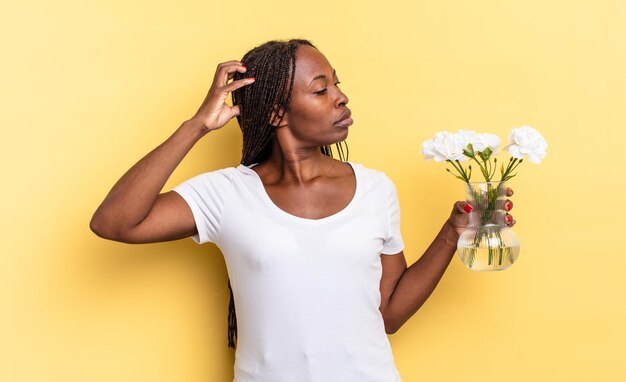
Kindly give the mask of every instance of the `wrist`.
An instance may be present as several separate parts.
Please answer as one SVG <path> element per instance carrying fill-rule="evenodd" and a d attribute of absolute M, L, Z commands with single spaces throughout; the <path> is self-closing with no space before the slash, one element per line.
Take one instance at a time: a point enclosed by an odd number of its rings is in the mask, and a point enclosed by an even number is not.
<path fill-rule="evenodd" d="M 211 130 L 206 127 L 201 121 L 195 118 L 192 118 L 182 123 L 181 129 L 187 132 L 193 136 L 198 140 L 211 131 Z"/>
<path fill-rule="evenodd" d="M 448 246 L 452 247 L 457 248 L 457 245 L 460 235 L 452 225 L 449 220 L 446 220 L 440 232 L 440 239 Z"/>

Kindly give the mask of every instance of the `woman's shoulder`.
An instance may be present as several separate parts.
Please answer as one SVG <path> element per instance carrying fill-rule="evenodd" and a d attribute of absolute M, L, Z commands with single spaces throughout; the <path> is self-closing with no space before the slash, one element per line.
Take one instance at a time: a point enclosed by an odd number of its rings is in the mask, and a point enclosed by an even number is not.
<path fill-rule="evenodd" d="M 201 185 L 205 187 L 225 187 L 232 184 L 234 180 L 239 174 L 238 167 L 231 166 L 207 171 L 200 173 L 189 178 L 180 185 L 187 184 L 199 186 Z"/>
<path fill-rule="evenodd" d="M 229 166 L 231 167 L 217 168 L 219 169 L 209 170 L 199 174 L 197 176 L 208 178 L 221 178 L 219 177 L 227 178 L 231 178 L 237 174 L 239 166 L 235 167 L 236 166 Z"/>
<path fill-rule="evenodd" d="M 390 180 L 386 173 L 382 170 L 367 166 L 361 163 L 353 162 L 349 161 L 352 167 L 359 170 L 363 176 L 365 176 L 383 181 L 390 181 Z"/>
<path fill-rule="evenodd" d="M 357 176 L 361 182 L 363 187 L 369 189 L 387 193 L 396 191 L 396 186 L 390 177 L 383 170 L 370 167 L 361 163 L 349 162 L 358 173 Z"/>

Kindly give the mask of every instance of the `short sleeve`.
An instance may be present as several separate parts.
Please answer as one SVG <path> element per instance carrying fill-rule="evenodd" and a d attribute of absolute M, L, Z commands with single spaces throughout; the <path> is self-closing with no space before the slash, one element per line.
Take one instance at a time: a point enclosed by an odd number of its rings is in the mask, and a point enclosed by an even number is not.
<path fill-rule="evenodd" d="M 386 237 L 384 240 L 382 254 L 385 255 L 392 255 L 398 253 L 404 249 L 404 244 L 401 232 L 400 221 L 400 211 L 397 190 L 393 182 L 389 178 L 385 176 L 388 185 L 387 198 L 387 210 L 389 218 L 388 221 L 388 229 Z"/>
<path fill-rule="evenodd" d="M 228 168 L 216 171 L 204 173 L 196 176 L 184 182 L 172 189 L 183 198 L 189 206 L 192 212 L 198 233 L 190 237 L 198 244 L 217 241 L 220 228 L 220 223 L 226 201 L 234 184 L 228 174 Z"/>

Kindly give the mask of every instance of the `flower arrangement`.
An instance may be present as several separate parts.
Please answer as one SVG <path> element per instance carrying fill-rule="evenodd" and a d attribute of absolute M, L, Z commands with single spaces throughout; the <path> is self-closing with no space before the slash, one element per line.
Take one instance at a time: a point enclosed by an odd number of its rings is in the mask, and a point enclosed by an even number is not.
<path fill-rule="evenodd" d="M 458 130 L 455 134 L 445 131 L 437 133 L 434 138 L 423 142 L 422 152 L 426 160 L 433 159 L 438 162 L 446 161 L 450 163 L 460 175 L 454 175 L 469 184 L 472 172 L 471 164 L 466 171 L 461 162 L 474 160 L 478 165 L 486 182 L 491 182 L 496 171 L 497 161 L 495 157 L 499 152 L 501 141 L 498 136 L 491 134 L 483 134 L 465 130 Z M 501 166 L 501 181 L 505 181 L 518 174 L 511 174 L 523 160 L 526 155 L 532 163 L 538 164 L 546 157 L 547 142 L 537 130 L 529 126 L 523 126 L 518 128 L 513 128 L 508 136 L 508 145 L 504 148 L 511 156 L 507 167 Z M 450 169 L 446 170 L 451 173 Z"/>
<path fill-rule="evenodd" d="M 537 130 L 529 126 L 524 126 L 510 130 L 508 137 L 508 144 L 502 149 L 511 155 L 507 165 L 500 164 L 500 181 L 493 181 L 497 168 L 497 156 L 500 152 L 501 141 L 497 135 L 465 130 L 459 130 L 454 133 L 443 131 L 436 134 L 434 138 L 423 142 L 422 153 L 426 160 L 433 159 L 437 162 L 446 161 L 452 165 L 456 173 L 448 168 L 446 170 L 457 178 L 465 182 L 468 202 L 472 205 L 474 217 L 470 216 L 470 226 L 461 236 L 458 243 L 459 255 L 465 265 L 474 270 L 494 270 L 505 269 L 515 261 L 519 253 L 519 242 L 512 230 L 501 224 L 503 213 L 500 209 L 506 196 L 505 182 L 518 174 L 514 172 L 527 155 L 529 161 L 536 164 L 540 163 L 546 156 L 547 142 Z M 470 182 L 472 174 L 472 164 L 464 167 L 462 162 L 475 161 L 485 181 L 486 182 Z M 497 265 L 495 259 L 498 255 Z"/>

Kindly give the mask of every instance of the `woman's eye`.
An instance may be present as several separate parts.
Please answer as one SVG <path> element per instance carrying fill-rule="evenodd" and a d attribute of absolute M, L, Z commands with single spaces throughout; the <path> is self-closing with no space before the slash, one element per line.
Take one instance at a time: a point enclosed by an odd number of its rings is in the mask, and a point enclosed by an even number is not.
<path fill-rule="evenodd" d="M 315 92 L 315 94 L 322 95 L 326 93 L 327 89 L 326 88 L 319 91 Z"/>

